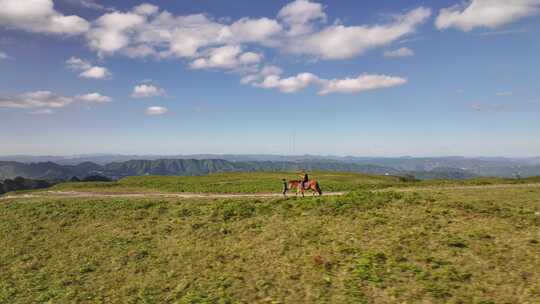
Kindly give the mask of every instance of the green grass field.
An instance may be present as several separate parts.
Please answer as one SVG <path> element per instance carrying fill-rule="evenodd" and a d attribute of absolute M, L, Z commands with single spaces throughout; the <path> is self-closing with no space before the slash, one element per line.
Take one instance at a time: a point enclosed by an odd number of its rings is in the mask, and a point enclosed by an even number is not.
<path fill-rule="evenodd" d="M 183 192 L 206 193 L 280 193 L 282 189 L 282 179 L 299 179 L 297 173 L 291 172 L 260 172 L 258 173 L 218 173 L 205 176 L 137 176 L 123 178 L 118 181 L 109 182 L 62 183 L 46 190 L 61 191 L 84 191 L 106 193 L 155 192 L 162 192 L 179 193 Z M 392 187 L 426 187 L 506 184 L 540 183 L 540 177 L 528 178 L 518 180 L 514 179 L 490 178 L 478 178 L 467 180 L 442 180 L 408 181 L 402 178 L 393 176 L 384 176 L 354 173 L 322 172 L 312 172 L 311 177 L 319 182 L 324 192 L 362 190 L 387 188 Z"/>
<path fill-rule="evenodd" d="M 55 186 L 50 190 L 67 191 L 97 191 L 107 193 L 138 192 L 184 192 L 207 193 L 251 193 L 282 192 L 282 179 L 299 179 L 298 174 L 291 172 L 261 172 L 259 173 L 218 173 L 205 176 L 139 176 L 127 177 L 115 182 L 71 183 L 63 183 Z M 312 178 L 317 179 L 323 187 L 323 191 L 346 191 L 354 189 L 367 189 L 404 183 L 399 177 L 371 175 L 354 173 L 320 172 L 313 172 Z"/>
<path fill-rule="evenodd" d="M 0 201 L 0 303 L 485 303 L 540 303 L 540 186 L 475 189 L 447 189 L 437 186 L 457 183 L 429 182 L 430 190 L 403 192 L 401 187 L 423 185 L 427 183 L 405 183 L 391 177 L 357 177 L 348 182 L 359 190 L 396 182 L 400 187 L 383 191 L 356 190 L 339 197 L 320 197 L 300 199 L 143 199 L 111 198 L 17 198 Z M 227 174 L 207 177 L 139 177 L 125 179 L 106 188 L 118 192 L 142 188 L 150 191 L 223 192 L 263 192 L 275 190 L 273 181 L 281 174 L 240 175 L 228 185 L 219 186 L 218 180 L 227 180 Z M 327 173 L 319 176 L 326 190 L 346 190 L 340 180 L 348 175 Z M 268 178 L 263 188 L 249 181 Z M 74 189 L 72 184 L 57 185 L 61 189 Z M 104 189 L 98 183 L 84 189 Z M 469 181 L 463 183 L 474 185 L 486 183 Z"/>

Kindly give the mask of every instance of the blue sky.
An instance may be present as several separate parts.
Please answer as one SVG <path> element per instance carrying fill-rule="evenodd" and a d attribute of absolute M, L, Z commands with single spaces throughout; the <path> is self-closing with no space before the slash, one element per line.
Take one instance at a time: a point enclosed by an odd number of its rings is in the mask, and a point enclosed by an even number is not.
<path fill-rule="evenodd" d="M 439 156 L 448 155 L 481 156 L 540 156 L 540 59 L 540 0 L 408 1 L 216 1 L 204 0 L 182 1 L 0 0 L 0 102 L 1 154 L 71 154 L 94 153 L 153 154 L 227 153 L 320 154 L 371 156 Z"/>

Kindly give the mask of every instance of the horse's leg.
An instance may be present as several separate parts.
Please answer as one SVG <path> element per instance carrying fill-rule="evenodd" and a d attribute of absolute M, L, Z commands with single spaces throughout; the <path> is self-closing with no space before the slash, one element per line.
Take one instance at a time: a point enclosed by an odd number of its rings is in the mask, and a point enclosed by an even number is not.
<path fill-rule="evenodd" d="M 312 187 L 313 192 L 314 190 L 314 196 L 316 192 L 318 194 L 320 195 L 318 196 L 322 195 L 322 193 L 319 186 L 317 182 L 313 184 Z"/>

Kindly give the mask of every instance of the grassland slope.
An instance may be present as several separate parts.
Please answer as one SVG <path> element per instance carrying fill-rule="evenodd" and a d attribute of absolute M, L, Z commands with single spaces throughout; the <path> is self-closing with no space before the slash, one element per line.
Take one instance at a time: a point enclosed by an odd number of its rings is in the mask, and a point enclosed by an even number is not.
<path fill-rule="evenodd" d="M 0 303 L 334 303 L 538 303 L 540 299 L 540 249 L 540 188 L 460 189 L 446 190 L 442 188 L 418 193 L 355 191 L 344 196 L 300 199 L 12 199 L 0 204 Z"/>
<path fill-rule="evenodd" d="M 299 179 L 298 175 L 293 172 L 253 172 L 251 173 L 216 173 L 203 176 L 135 176 L 123 178 L 114 182 L 91 182 L 61 183 L 51 188 L 52 191 L 72 191 L 106 193 L 213 193 L 281 193 L 283 187 L 281 179 Z M 407 179 L 402 177 L 340 172 L 312 172 L 311 177 L 320 183 L 323 192 L 339 192 L 359 190 L 367 190 L 402 187 L 438 187 L 495 185 L 540 183 L 540 177 L 534 177 L 519 179 L 492 178 L 484 177 L 465 180 L 437 180 L 419 181 Z"/>
<path fill-rule="evenodd" d="M 56 191 L 82 191 L 113 192 L 162 192 L 179 193 L 183 192 L 200 193 L 279 193 L 283 190 L 282 179 L 299 179 L 298 174 L 290 172 L 254 172 L 252 173 L 216 173 L 203 176 L 135 176 L 123 178 L 116 182 L 96 183 L 61 183 L 50 189 Z M 312 178 L 318 180 L 325 192 L 346 191 L 356 189 L 372 189 L 385 186 L 402 184 L 406 181 L 400 177 L 350 173 L 328 172 L 312 172 Z"/>

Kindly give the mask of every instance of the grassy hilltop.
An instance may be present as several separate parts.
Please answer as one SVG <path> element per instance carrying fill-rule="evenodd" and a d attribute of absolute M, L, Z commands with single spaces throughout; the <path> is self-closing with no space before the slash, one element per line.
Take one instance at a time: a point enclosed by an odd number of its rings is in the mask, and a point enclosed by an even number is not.
<path fill-rule="evenodd" d="M 447 182 L 409 183 L 393 177 L 351 176 L 335 173 L 315 174 L 325 191 L 354 190 L 344 196 L 297 199 L 193 199 L 63 198 L 53 197 L 17 198 L 0 201 L 0 299 L 0 303 L 540 303 L 540 184 L 522 187 L 514 181 L 485 179 L 464 182 L 460 185 L 477 185 L 472 188 L 446 189 Z M 112 184 L 59 184 L 56 189 L 79 189 L 125 193 L 129 190 L 244 193 L 273 191 L 282 174 L 213 175 L 208 177 L 146 177 L 128 178 Z M 478 185 L 495 183 L 502 187 L 482 188 Z M 368 191 L 372 187 L 391 187 L 383 191 Z M 414 191 L 419 184 L 424 190 Z"/>
<path fill-rule="evenodd" d="M 55 191 L 94 191 L 102 193 L 156 192 L 165 192 L 178 193 L 183 192 L 206 193 L 280 193 L 282 189 L 281 179 L 300 179 L 296 172 L 257 172 L 255 173 L 215 173 L 204 176 L 135 176 L 123 178 L 114 182 L 61 183 L 49 189 Z M 319 181 L 324 192 L 378 189 L 393 187 L 410 187 L 414 186 L 423 187 L 482 185 L 505 184 L 519 184 L 535 182 L 540 182 L 540 177 L 533 177 L 521 179 L 489 178 L 477 178 L 466 180 L 437 180 L 413 181 L 400 177 L 354 173 L 332 172 L 311 172 L 310 177 Z"/>
<path fill-rule="evenodd" d="M 123 178 L 116 182 L 74 183 L 65 183 L 54 186 L 51 190 L 66 191 L 94 191 L 114 193 L 121 192 L 184 192 L 207 193 L 280 193 L 282 189 L 282 179 L 292 180 L 301 178 L 295 172 L 258 172 L 256 173 L 215 173 L 204 176 L 135 176 Z M 312 178 L 318 180 L 325 191 L 347 191 L 353 189 L 371 188 L 399 184 L 404 182 L 402 178 L 390 176 L 382 176 L 353 173 L 323 172 L 312 172 Z"/>

